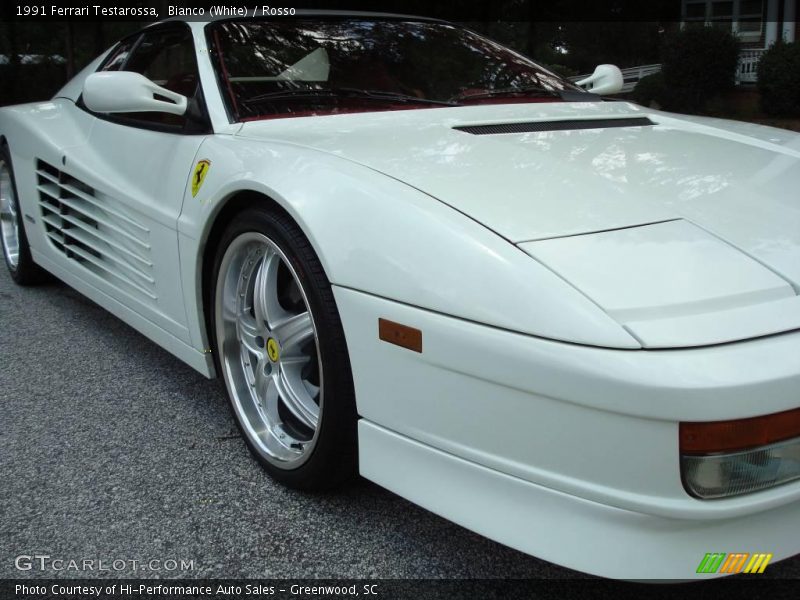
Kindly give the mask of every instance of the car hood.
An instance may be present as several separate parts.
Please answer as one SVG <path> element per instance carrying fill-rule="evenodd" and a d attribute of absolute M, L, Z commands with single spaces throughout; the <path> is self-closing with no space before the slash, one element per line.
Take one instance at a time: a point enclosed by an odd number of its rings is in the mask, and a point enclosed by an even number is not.
<path fill-rule="evenodd" d="M 796 299 L 800 284 L 800 135 L 788 131 L 720 120 L 681 116 L 647 109 L 625 102 L 555 102 L 426 109 L 249 122 L 243 125 L 239 135 L 314 148 L 353 161 L 401 181 L 449 205 L 502 236 L 562 276 L 620 321 L 646 348 L 716 343 L 800 327 L 800 318 L 773 318 L 775 313 L 800 317 L 800 304 L 765 311 L 764 303 Z M 690 318 L 685 331 L 697 331 L 707 326 L 690 321 L 694 316 L 747 307 L 758 304 L 765 315 L 728 315 L 734 322 L 757 321 L 756 327 L 716 326 L 706 335 L 687 336 L 684 344 L 669 335 L 672 325 L 654 333 L 645 324 L 663 317 L 665 305 L 670 318 Z M 647 268 L 648 262 L 675 270 L 689 270 L 682 293 L 660 300 L 657 296 L 619 291 L 619 273 L 631 275 L 627 287 L 658 289 L 664 274 Z M 616 259 L 598 263 L 592 271 L 575 267 L 597 252 Z M 628 272 L 620 267 L 619 256 L 639 256 Z M 670 248 L 680 248 L 681 264 L 673 262 Z M 635 235 L 608 234 L 635 227 Z"/>

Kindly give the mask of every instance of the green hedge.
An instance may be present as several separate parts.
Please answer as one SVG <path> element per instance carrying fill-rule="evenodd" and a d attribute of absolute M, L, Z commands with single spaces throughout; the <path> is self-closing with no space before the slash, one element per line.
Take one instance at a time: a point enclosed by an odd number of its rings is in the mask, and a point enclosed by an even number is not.
<path fill-rule="evenodd" d="M 778 42 L 769 48 L 761 57 L 758 67 L 758 88 L 761 94 L 761 107 L 764 113 L 772 116 L 789 117 L 800 116 L 800 43 L 792 43 Z"/>
<path fill-rule="evenodd" d="M 710 27 L 687 27 L 669 37 L 665 42 L 663 50 L 662 70 L 664 87 L 662 91 L 663 96 L 658 101 L 665 109 L 689 112 L 703 112 L 708 101 L 733 87 L 738 63 L 739 51 L 739 42 L 729 31 Z"/>
<path fill-rule="evenodd" d="M 635 102 L 644 106 L 649 107 L 654 102 L 661 106 L 663 105 L 666 89 L 663 75 L 661 72 L 646 76 L 639 80 L 631 93 L 631 97 Z"/>

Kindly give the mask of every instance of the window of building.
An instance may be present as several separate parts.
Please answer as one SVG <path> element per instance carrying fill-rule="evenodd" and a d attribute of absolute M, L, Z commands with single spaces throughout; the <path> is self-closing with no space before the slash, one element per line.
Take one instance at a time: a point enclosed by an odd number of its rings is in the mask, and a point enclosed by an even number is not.
<path fill-rule="evenodd" d="M 683 7 L 683 20 L 684 26 L 710 26 L 728 30 L 744 38 L 756 38 L 761 35 L 763 24 L 763 0 L 684 0 Z"/>

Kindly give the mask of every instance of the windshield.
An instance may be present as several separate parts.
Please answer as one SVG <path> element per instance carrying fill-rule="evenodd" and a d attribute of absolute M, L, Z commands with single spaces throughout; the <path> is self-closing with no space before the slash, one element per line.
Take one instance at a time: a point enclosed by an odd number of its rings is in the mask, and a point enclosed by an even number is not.
<path fill-rule="evenodd" d="M 261 20 L 222 21 L 208 26 L 208 39 L 221 89 L 231 115 L 237 120 L 349 112 L 457 106 L 482 102 L 519 102 L 560 100 L 562 92 L 580 92 L 579 88 L 516 52 L 468 30 L 446 23 L 392 19 L 339 18 L 335 19 Z"/>

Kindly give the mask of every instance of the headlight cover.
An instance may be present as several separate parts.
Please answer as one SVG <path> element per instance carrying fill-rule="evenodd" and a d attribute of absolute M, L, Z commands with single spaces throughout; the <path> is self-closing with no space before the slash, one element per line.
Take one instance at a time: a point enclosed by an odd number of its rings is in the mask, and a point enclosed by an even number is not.
<path fill-rule="evenodd" d="M 688 493 L 697 498 L 708 499 L 731 497 L 766 489 L 800 479 L 800 409 L 763 416 L 729 421 L 680 423 L 680 434 L 681 473 L 684 486 Z"/>
<path fill-rule="evenodd" d="M 729 497 L 761 490 L 800 479 L 800 437 L 792 440 L 746 451 L 711 455 L 682 455 L 681 462 L 684 484 L 689 493 L 696 497 L 706 499 Z"/>

